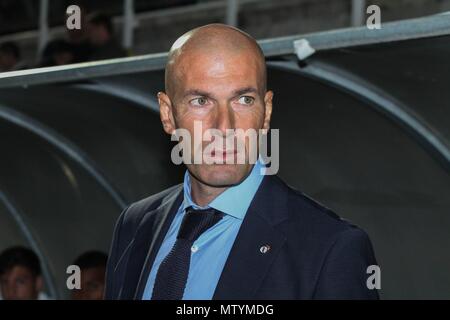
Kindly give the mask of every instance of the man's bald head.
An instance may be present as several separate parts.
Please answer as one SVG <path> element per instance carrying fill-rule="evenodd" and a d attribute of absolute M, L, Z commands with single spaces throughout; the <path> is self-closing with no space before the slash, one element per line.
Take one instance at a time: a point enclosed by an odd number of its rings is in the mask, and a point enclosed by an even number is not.
<path fill-rule="evenodd" d="M 266 89 L 266 68 L 264 56 L 261 49 L 253 38 L 238 29 L 220 24 L 212 24 L 195 29 L 181 36 L 173 45 L 170 51 L 166 68 L 166 92 L 158 92 L 158 99 L 161 120 L 165 132 L 176 137 L 177 129 L 183 129 L 183 134 L 188 133 L 185 141 L 187 148 L 182 147 L 183 156 L 190 159 L 185 163 L 192 178 L 191 183 L 193 196 L 199 205 L 205 205 L 222 189 L 240 183 L 250 172 L 253 166 L 251 158 L 259 144 L 246 135 L 270 129 L 273 92 Z M 209 154 L 210 148 L 221 144 L 221 148 Z M 206 197 L 202 200 L 197 197 L 201 192 Z M 212 140 L 207 138 L 214 132 Z M 236 145 L 230 147 L 230 141 Z M 198 131 L 202 138 L 198 139 Z"/>
<path fill-rule="evenodd" d="M 266 68 L 264 55 L 261 49 L 255 40 L 248 34 L 236 28 L 222 24 L 209 24 L 192 30 L 186 33 L 177 39 L 172 46 L 169 52 L 165 73 L 165 82 L 166 92 L 169 96 L 173 96 L 175 91 L 176 86 L 179 81 L 182 72 L 187 71 L 190 63 L 190 59 L 195 59 L 199 54 L 216 55 L 231 55 L 242 54 L 251 55 L 257 66 L 258 77 L 260 81 L 260 86 L 264 92 L 266 89 Z"/>

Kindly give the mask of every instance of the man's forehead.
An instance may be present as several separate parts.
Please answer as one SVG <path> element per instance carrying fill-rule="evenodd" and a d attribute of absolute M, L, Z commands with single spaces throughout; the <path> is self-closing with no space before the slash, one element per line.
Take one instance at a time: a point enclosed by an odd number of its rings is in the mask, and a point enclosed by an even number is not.
<path fill-rule="evenodd" d="M 171 49 L 166 70 L 166 91 L 173 91 L 177 87 L 189 85 L 193 82 L 210 82 L 216 84 L 222 80 L 233 78 L 240 82 L 241 78 L 245 78 L 250 81 L 244 86 L 265 86 L 265 64 L 264 57 L 255 40 L 240 30 L 220 25 L 218 26 L 214 25 L 199 28 L 187 33 L 178 39 L 174 44 Z M 239 87 L 244 84 L 238 84 Z"/>
<path fill-rule="evenodd" d="M 220 92 L 229 94 L 238 92 L 239 91 L 260 91 L 260 78 L 255 70 L 245 73 L 240 72 L 236 73 L 231 72 L 217 75 L 218 74 L 210 74 L 206 71 L 205 73 L 201 72 L 194 72 L 182 74 L 177 82 L 177 91 L 183 95 L 190 94 L 194 94 L 196 95 L 202 92 L 211 94 Z M 193 91 L 190 93 L 187 91 Z"/>
<path fill-rule="evenodd" d="M 212 76 L 216 74 L 227 73 L 237 73 L 235 74 L 257 71 L 260 67 L 254 57 L 250 52 L 230 53 L 219 50 L 215 52 L 203 52 L 196 54 L 187 55 L 181 59 L 173 71 L 185 75 L 194 75 L 198 73 L 205 75 L 210 75 Z"/>

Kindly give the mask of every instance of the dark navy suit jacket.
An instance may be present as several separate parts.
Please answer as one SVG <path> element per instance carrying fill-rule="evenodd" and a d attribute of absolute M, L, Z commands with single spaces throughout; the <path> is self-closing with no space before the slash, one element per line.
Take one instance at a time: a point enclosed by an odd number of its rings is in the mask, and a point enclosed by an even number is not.
<path fill-rule="evenodd" d="M 369 276 L 366 272 L 368 265 L 377 265 L 370 240 L 364 231 L 340 218 L 328 209 L 301 193 L 289 187 L 278 176 L 265 176 L 248 210 L 225 265 L 213 297 L 215 299 L 378 299 L 377 289 L 369 290 L 366 283 Z M 116 225 L 107 268 L 105 299 L 141 299 L 152 264 L 168 229 L 183 199 L 182 185 L 180 184 L 131 205 L 122 213 Z M 263 254 L 260 249 L 264 246 L 269 249 Z"/>

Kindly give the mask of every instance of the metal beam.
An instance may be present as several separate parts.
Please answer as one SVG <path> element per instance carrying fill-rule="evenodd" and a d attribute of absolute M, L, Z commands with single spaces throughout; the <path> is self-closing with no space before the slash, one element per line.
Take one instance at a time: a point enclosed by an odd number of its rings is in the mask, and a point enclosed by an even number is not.
<path fill-rule="evenodd" d="M 447 15 L 435 15 L 428 17 L 388 23 L 383 24 L 383 28 L 370 30 L 365 27 L 341 29 L 329 31 L 264 40 L 259 41 L 266 57 L 270 57 L 291 54 L 295 53 L 294 41 L 307 39 L 311 47 L 316 51 L 389 42 L 438 36 L 450 35 L 450 20 Z M 0 73 L 0 88 L 4 87 L 21 86 L 88 79 L 98 77 L 164 69 L 168 53 L 160 53 L 131 57 L 54 67 Z"/>
<path fill-rule="evenodd" d="M 74 80 L 82 80 L 105 76 L 134 73 L 144 71 L 159 70 L 164 68 L 166 61 L 167 53 L 160 53 L 158 54 L 152 54 L 133 57 L 105 60 L 94 62 L 90 62 L 61 66 L 41 68 L 18 71 L 0 73 L 0 88 L 19 86 L 25 87 L 29 85 L 64 82 Z"/>
<path fill-rule="evenodd" d="M 366 7 L 366 1 L 364 0 L 352 0 L 351 17 L 351 25 L 355 27 L 358 26 L 362 26 L 364 22 L 365 13 Z"/>
<path fill-rule="evenodd" d="M 128 50 L 132 49 L 133 45 L 133 41 L 134 19 L 134 0 L 124 0 L 124 7 L 123 22 L 122 26 L 123 30 L 123 37 L 122 41 L 123 47 L 127 49 Z"/>
<path fill-rule="evenodd" d="M 148 93 L 144 93 L 131 87 L 128 87 L 118 83 L 117 84 L 105 83 L 100 81 L 97 83 L 82 83 L 80 84 L 76 83 L 70 86 L 75 88 L 109 95 L 115 97 L 120 98 L 133 103 L 142 108 L 146 110 L 149 110 L 159 115 L 159 105 L 157 99 L 153 96 Z"/>
<path fill-rule="evenodd" d="M 38 56 L 39 56 L 48 41 L 49 37 L 48 18 L 48 16 L 49 0 L 40 0 L 39 22 L 39 31 L 38 52 Z"/>
<path fill-rule="evenodd" d="M 17 111 L 3 105 L 0 105 L 0 118 L 20 127 L 30 132 L 44 140 L 82 167 L 111 197 L 118 206 L 122 209 L 126 208 L 127 202 L 120 193 L 106 177 L 101 172 L 93 160 L 73 143 L 52 129 L 30 117 Z"/>
<path fill-rule="evenodd" d="M 446 170 L 450 173 L 450 147 L 431 126 L 425 120 L 402 103 L 379 88 L 354 75 L 334 66 L 329 65 L 325 63 L 314 61 L 301 69 L 295 62 L 268 62 L 269 66 L 302 75 L 332 86 L 365 101 L 377 111 L 385 115 L 397 124 L 406 129 L 419 142 L 435 153 Z"/>
<path fill-rule="evenodd" d="M 238 22 L 239 4 L 238 0 L 227 0 L 226 15 L 225 23 L 228 25 L 236 27 L 238 26 Z"/>

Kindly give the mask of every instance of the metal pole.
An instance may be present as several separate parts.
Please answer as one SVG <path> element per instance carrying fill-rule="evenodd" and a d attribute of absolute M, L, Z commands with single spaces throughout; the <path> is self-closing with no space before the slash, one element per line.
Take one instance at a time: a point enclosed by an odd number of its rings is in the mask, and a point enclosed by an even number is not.
<path fill-rule="evenodd" d="M 228 0 L 227 2 L 226 15 L 226 24 L 232 26 L 237 27 L 238 23 L 238 19 L 239 5 L 238 0 Z"/>
<path fill-rule="evenodd" d="M 352 9 L 351 16 L 351 22 L 352 26 L 362 26 L 364 23 L 365 14 L 366 2 L 365 0 L 352 0 L 352 6 L 351 11 Z"/>
<path fill-rule="evenodd" d="M 123 43 L 123 47 L 127 49 L 131 49 L 133 46 L 133 40 L 134 18 L 134 0 L 124 0 L 124 6 L 123 33 L 123 37 L 122 41 Z"/>
<path fill-rule="evenodd" d="M 38 50 L 38 54 L 39 56 L 49 39 L 49 34 L 48 21 L 47 23 L 48 17 L 48 12 L 49 0 L 40 0 L 39 22 L 39 31 Z"/>

